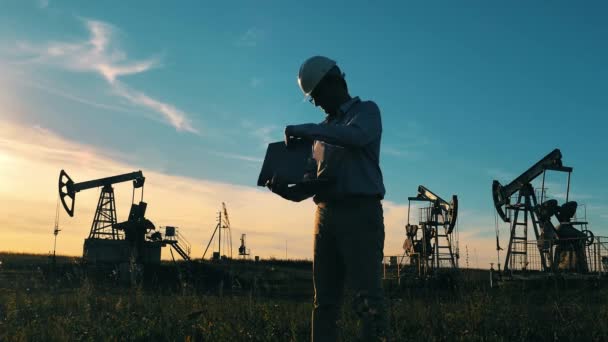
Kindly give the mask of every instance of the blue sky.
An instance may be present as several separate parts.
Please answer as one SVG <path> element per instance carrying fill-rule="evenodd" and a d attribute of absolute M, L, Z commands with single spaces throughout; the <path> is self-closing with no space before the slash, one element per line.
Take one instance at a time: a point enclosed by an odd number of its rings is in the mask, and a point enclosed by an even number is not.
<path fill-rule="evenodd" d="M 384 125 L 382 161 L 388 200 L 403 205 L 421 183 L 446 198 L 457 193 L 466 212 L 460 227 L 466 231 L 468 223 L 487 227 L 487 237 L 493 236 L 493 208 L 490 192 L 492 179 L 508 182 L 554 148 L 562 149 L 564 164 L 573 167 L 572 198 L 587 204 L 592 230 L 608 235 L 608 190 L 605 134 L 608 104 L 608 6 L 604 2 L 530 1 L 493 2 L 483 1 L 384 2 L 354 1 L 346 2 L 230 1 L 216 2 L 26 1 L 0 1 L 0 69 L 5 102 L 20 109 L 20 115 L 3 112 L 7 120 L 44 128 L 68 139 L 114 153 L 117 160 L 168 174 L 254 187 L 267 142 L 281 139 L 284 125 L 323 120 L 322 112 L 304 101 L 295 79 L 301 61 L 317 53 L 335 58 L 345 73 L 352 94 L 379 103 Z M 561 183 L 549 189 L 556 194 L 566 191 Z M 63 49 L 60 56 L 49 56 L 52 47 Z M 557 184 L 565 179 L 557 174 L 551 178 Z M 99 50 L 90 42 L 99 37 Z"/>

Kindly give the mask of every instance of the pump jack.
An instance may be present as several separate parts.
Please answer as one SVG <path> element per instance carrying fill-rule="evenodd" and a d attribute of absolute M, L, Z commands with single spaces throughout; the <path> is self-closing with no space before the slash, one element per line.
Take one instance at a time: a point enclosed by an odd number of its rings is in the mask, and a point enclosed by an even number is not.
<path fill-rule="evenodd" d="M 492 193 L 495 207 L 498 214 L 503 221 L 511 224 L 509 241 L 506 258 L 504 264 L 504 272 L 508 273 L 518 266 L 516 261 L 520 261 L 520 270 L 527 270 L 530 260 L 527 247 L 528 243 L 528 219 L 532 222 L 541 264 L 541 271 L 571 270 L 584 273 L 588 270 L 585 252 L 585 247 L 593 244 L 593 233 L 586 229 L 587 222 L 581 222 L 571 221 L 576 211 L 577 203 L 569 200 L 570 180 L 573 168 L 562 165 L 562 155 L 560 149 L 555 149 L 510 183 L 504 186 L 499 181 L 494 180 L 492 186 Z M 566 201 L 563 205 L 559 206 L 556 200 L 545 200 L 545 175 L 548 170 L 568 173 Z M 542 180 L 540 205 L 537 200 L 537 196 L 531 182 L 542 174 Z M 553 216 L 561 223 L 556 228 L 551 221 Z M 517 194 L 517 202 L 511 205 L 511 197 Z M 574 225 L 583 226 L 582 230 L 575 229 Z M 518 221 L 522 217 L 524 221 Z"/>
<path fill-rule="evenodd" d="M 89 236 L 84 242 L 83 255 L 84 260 L 90 263 L 118 263 L 133 260 L 139 263 L 151 262 L 156 263 L 160 262 L 160 248 L 163 243 L 156 241 L 146 241 L 146 234 L 151 233 L 155 228 L 153 223 L 144 217 L 148 203 L 143 202 L 143 188 L 145 179 L 141 171 L 133 172 L 115 176 L 77 183 L 72 180 L 65 171 L 61 170 L 59 177 L 59 196 L 64 209 L 73 218 L 76 195 L 79 191 L 102 187 Z M 133 181 L 133 199 L 135 194 L 135 189 L 142 188 L 141 199 L 138 204 L 132 203 L 128 220 L 117 224 L 117 219 L 113 185 L 118 183 Z"/>
<path fill-rule="evenodd" d="M 419 185 L 417 196 L 408 198 L 408 222 L 406 226 L 406 232 L 407 238 L 404 244 L 405 254 L 409 255 L 419 275 L 424 275 L 445 265 L 445 261 L 452 268 L 457 268 L 459 259 L 458 248 L 453 235 L 456 224 L 458 209 L 458 199 L 456 195 L 452 195 L 452 201 L 449 203 L 438 196 L 424 186 Z M 409 223 L 411 201 L 421 201 L 430 203 L 429 207 L 421 208 L 420 226 Z M 420 238 L 418 233 L 419 229 L 422 233 Z M 454 251 L 454 245 L 456 245 L 456 251 Z"/>

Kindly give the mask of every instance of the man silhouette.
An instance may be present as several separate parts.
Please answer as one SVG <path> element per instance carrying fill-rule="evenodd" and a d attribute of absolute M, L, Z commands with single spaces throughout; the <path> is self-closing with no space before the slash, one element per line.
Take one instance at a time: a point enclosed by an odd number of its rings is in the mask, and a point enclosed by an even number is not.
<path fill-rule="evenodd" d="M 314 56 L 305 61 L 300 68 L 298 82 L 304 93 L 316 107 L 321 107 L 326 114 L 325 120 L 319 124 L 288 125 L 285 129 L 286 144 L 295 139 L 306 139 L 314 141 L 315 149 L 319 142 L 341 147 L 339 162 L 327 166 L 332 169 L 332 182 L 313 190 L 297 187 L 289 187 L 276 176 L 267 185 L 272 191 L 289 200 L 300 201 L 313 196 L 317 206 L 315 222 L 313 277 L 315 295 L 312 317 L 312 341 L 335 341 L 337 337 L 337 324 L 345 278 L 355 292 L 355 309 L 361 321 L 360 335 L 363 340 L 386 340 L 388 331 L 382 284 L 382 266 L 384 239 L 383 209 L 381 202 L 385 194 L 379 160 L 382 126 L 379 108 L 374 102 L 351 97 L 343 74 L 334 61 L 326 57 Z M 321 161 L 326 164 L 333 163 L 330 159 Z"/>

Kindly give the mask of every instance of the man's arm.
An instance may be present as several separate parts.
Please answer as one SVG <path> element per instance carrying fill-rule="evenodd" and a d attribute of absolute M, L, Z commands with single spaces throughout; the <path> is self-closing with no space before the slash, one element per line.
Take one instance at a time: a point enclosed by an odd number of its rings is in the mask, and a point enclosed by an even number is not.
<path fill-rule="evenodd" d="M 296 202 L 300 202 L 313 196 L 314 196 L 314 193 L 305 191 L 294 186 L 295 187 L 288 187 L 286 192 L 282 194 L 278 194 L 282 197 L 288 200 Z"/>
<path fill-rule="evenodd" d="M 360 108 L 358 113 L 345 125 L 306 124 L 290 126 L 286 126 L 286 136 L 302 137 L 314 140 L 318 140 L 340 146 L 361 147 L 367 145 L 378 137 L 381 133 L 382 129 L 380 113 L 378 107 L 372 103 L 367 103 L 364 108 Z"/>
<path fill-rule="evenodd" d="M 314 196 L 314 192 L 303 188 L 299 186 L 294 186 L 290 187 L 285 183 L 279 179 L 279 178 L 276 174 L 266 185 L 272 192 L 277 194 L 285 199 L 296 202 L 300 202 L 313 196 Z"/>

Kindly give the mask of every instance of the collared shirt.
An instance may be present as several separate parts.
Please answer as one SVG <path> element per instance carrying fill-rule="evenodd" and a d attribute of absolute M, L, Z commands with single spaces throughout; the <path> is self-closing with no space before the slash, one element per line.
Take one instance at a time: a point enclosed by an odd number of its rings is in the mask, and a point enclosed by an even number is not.
<path fill-rule="evenodd" d="M 314 199 L 316 203 L 350 197 L 371 196 L 382 199 L 385 194 L 382 174 L 379 163 L 382 127 L 379 107 L 373 101 L 361 101 L 359 97 L 355 97 L 340 106 L 339 111 L 336 116 L 329 116 L 320 124 L 299 125 L 306 136 L 316 140 L 339 146 L 344 147 L 344 153 L 339 166 L 336 170 L 335 182 L 315 195 Z"/>

